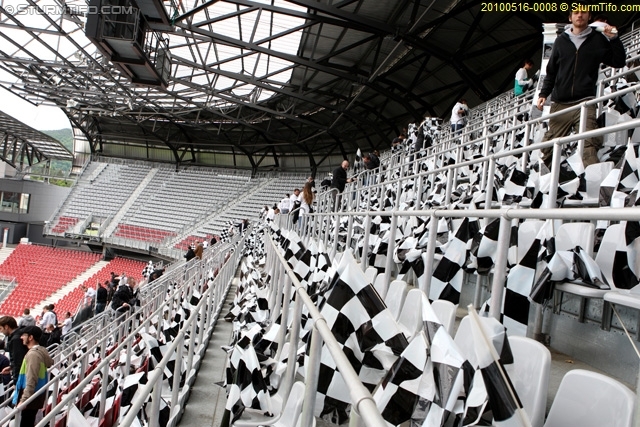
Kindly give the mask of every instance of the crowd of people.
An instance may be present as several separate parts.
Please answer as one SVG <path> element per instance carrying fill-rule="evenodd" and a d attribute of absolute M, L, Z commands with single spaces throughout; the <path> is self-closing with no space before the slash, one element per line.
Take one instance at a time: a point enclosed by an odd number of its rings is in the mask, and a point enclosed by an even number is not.
<path fill-rule="evenodd" d="M 279 202 L 275 203 L 271 206 L 265 205 L 260 213 L 260 219 L 266 221 L 271 221 L 275 220 L 276 215 L 291 215 L 294 224 L 302 224 L 304 216 L 314 212 L 314 204 L 316 191 L 315 186 L 315 181 L 313 177 L 308 177 L 301 190 L 297 187 L 290 193 L 286 193 L 283 198 Z"/>

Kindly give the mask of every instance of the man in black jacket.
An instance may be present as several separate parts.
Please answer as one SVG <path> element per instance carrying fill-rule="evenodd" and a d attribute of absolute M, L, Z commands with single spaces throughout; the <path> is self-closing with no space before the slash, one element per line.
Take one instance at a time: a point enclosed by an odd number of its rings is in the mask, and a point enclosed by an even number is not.
<path fill-rule="evenodd" d="M 340 199 L 338 196 L 338 194 L 343 192 L 345 188 L 346 184 L 352 182 L 351 178 L 347 178 L 347 171 L 350 165 L 348 160 L 344 160 L 339 167 L 333 170 L 332 174 L 331 189 L 333 190 L 334 204 L 334 210 L 338 210 L 338 206 L 340 205 Z"/>
<path fill-rule="evenodd" d="M 130 305 L 135 296 L 133 289 L 128 285 L 120 285 L 114 294 L 112 300 L 111 307 L 118 312 L 121 313 L 127 312 L 130 309 L 131 305 Z"/>
<path fill-rule="evenodd" d="M 22 341 L 21 337 L 23 328 L 18 328 L 15 318 L 8 316 L 2 316 L 0 319 L 0 330 L 6 337 L 6 342 L 5 349 L 10 355 L 10 369 L 5 368 L 1 373 L 4 374 L 11 373 L 15 385 L 18 378 L 23 359 L 28 350 Z"/>
<path fill-rule="evenodd" d="M 596 97 L 596 85 L 600 63 L 617 68 L 625 66 L 625 51 L 622 43 L 617 36 L 617 29 L 609 25 L 604 26 L 602 35 L 587 25 L 591 14 L 584 8 L 571 11 L 569 17 L 572 25 L 555 40 L 547 67 L 547 71 L 537 104 L 538 109 L 542 110 L 547 98 L 552 97 L 551 113 L 557 112 L 592 98 Z M 543 140 L 545 141 L 568 135 L 574 129 L 578 132 L 580 120 L 580 108 L 574 111 L 549 120 L 549 129 Z M 583 162 L 585 167 L 598 162 L 597 152 L 602 144 L 602 138 L 587 138 L 584 143 Z M 587 108 L 586 130 L 597 129 L 595 104 Z M 542 149 L 544 163 L 551 165 L 552 147 Z"/>
<path fill-rule="evenodd" d="M 98 283 L 98 288 L 96 292 L 96 300 L 95 313 L 96 315 L 101 313 L 105 310 L 108 300 L 108 289 L 99 282 Z M 108 284 L 108 281 L 104 284 Z"/>

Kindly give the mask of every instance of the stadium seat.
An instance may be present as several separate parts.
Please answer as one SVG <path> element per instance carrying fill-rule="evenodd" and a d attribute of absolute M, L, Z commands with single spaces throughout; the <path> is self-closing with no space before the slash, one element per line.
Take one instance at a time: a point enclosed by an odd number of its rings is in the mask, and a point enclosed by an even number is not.
<path fill-rule="evenodd" d="M 603 237 L 598 251 L 594 260 L 600 268 L 604 277 L 612 290 L 616 288 L 613 278 L 613 263 L 616 252 L 616 248 L 621 241 L 624 241 L 624 226 L 621 224 L 615 224 L 608 227 Z M 600 289 L 580 284 L 580 282 L 574 283 L 564 282 L 566 283 L 557 284 L 555 288 L 556 301 L 553 306 L 558 314 L 562 303 L 562 293 L 568 293 L 580 297 L 580 305 L 578 319 L 581 323 L 584 321 L 586 306 L 586 299 L 591 298 L 602 299 L 606 293 L 611 290 Z M 592 227 L 581 227 L 573 232 L 586 234 L 584 244 L 591 246 L 593 233 L 593 224 L 587 224 Z M 611 315 L 605 306 L 602 321 L 603 327 L 606 318 Z M 560 248 L 556 245 L 558 249 L 567 247 L 565 243 L 561 241 Z M 573 238 L 573 242 L 581 246 L 577 240 Z M 562 239 L 567 239 L 567 235 L 562 235 Z"/>
<path fill-rule="evenodd" d="M 431 305 L 439 320 L 449 335 L 453 336 L 453 328 L 455 324 L 456 311 L 458 306 L 446 300 L 436 300 L 431 303 Z"/>
<path fill-rule="evenodd" d="M 563 378 L 548 414 L 544 427 L 565 427 L 569 426 L 592 427 L 632 427 L 636 404 L 636 397 L 628 388 L 619 382 L 607 376 L 586 370 L 576 369 L 567 373 Z"/>
<path fill-rule="evenodd" d="M 398 319 L 407 294 L 409 290 L 408 286 L 405 281 L 399 280 L 395 280 L 390 283 L 388 288 L 387 293 L 383 298 L 386 305 L 389 309 L 395 319 Z M 385 275 L 380 275 L 383 277 Z"/>
<path fill-rule="evenodd" d="M 532 427 L 543 427 L 546 408 L 551 359 L 551 355 L 548 349 L 540 343 L 532 339 L 518 336 L 509 336 L 509 342 L 515 363 L 504 366 L 529 417 Z"/>
<path fill-rule="evenodd" d="M 423 293 L 420 289 L 414 288 L 408 291 L 398 317 L 398 323 L 408 342 L 423 328 L 422 313 L 422 297 Z"/>

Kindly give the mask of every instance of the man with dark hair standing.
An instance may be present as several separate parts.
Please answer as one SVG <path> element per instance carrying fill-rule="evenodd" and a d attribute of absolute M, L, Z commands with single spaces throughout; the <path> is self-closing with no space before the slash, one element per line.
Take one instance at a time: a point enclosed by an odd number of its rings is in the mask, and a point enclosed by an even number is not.
<path fill-rule="evenodd" d="M 595 97 L 598 74 L 601 63 L 618 68 L 622 67 L 626 64 L 624 46 L 618 37 L 616 28 L 609 25 L 603 27 L 602 34 L 589 27 L 590 12 L 583 7 L 571 11 L 569 17 L 571 24 L 555 41 L 547 67 L 547 71 L 537 104 L 538 109 L 542 109 L 548 97 L 552 98 L 551 113 L 558 112 Z M 580 109 L 549 119 L 549 129 L 545 135 L 543 141 L 566 136 L 573 130 L 578 131 L 580 122 Z M 585 139 L 582 158 L 585 167 L 598 162 L 597 152 L 602 144 L 601 136 Z M 587 106 L 586 131 L 597 129 L 596 116 L 596 105 Z M 550 167 L 553 149 L 550 147 L 542 149 L 543 161 Z"/>
<path fill-rule="evenodd" d="M 22 317 L 18 322 L 18 327 L 35 326 L 36 324 L 35 318 L 30 314 L 30 310 L 29 308 L 25 308 L 23 312 L 23 316 Z"/>
<path fill-rule="evenodd" d="M 4 368 L 0 373 L 4 374 L 11 373 L 14 383 L 17 381 L 23 359 L 28 350 L 21 340 L 21 335 L 23 328 L 19 328 L 15 319 L 10 316 L 0 317 L 0 330 L 6 337 L 5 349 L 10 355 L 10 368 Z"/>
<path fill-rule="evenodd" d="M 22 330 L 21 337 L 23 344 L 29 349 L 24 358 L 21 366 L 13 398 L 13 404 L 18 406 L 22 411 L 20 427 L 34 427 L 35 421 L 38 410 L 43 408 L 47 395 L 46 391 L 42 393 L 26 405 L 25 402 L 39 390 L 45 386 L 48 380 L 48 374 L 47 370 L 53 365 L 53 360 L 45 348 L 39 345 L 39 341 L 42 336 L 42 330 L 36 326 L 29 326 Z"/>
<path fill-rule="evenodd" d="M 96 315 L 102 313 L 105 309 L 107 304 L 108 298 L 108 291 L 98 280 L 98 288 L 96 292 L 96 302 L 95 311 Z"/>
<path fill-rule="evenodd" d="M 533 81 L 528 77 L 528 72 L 534 65 L 532 59 L 528 59 L 524 61 L 523 66 L 517 72 L 515 76 L 514 93 L 517 96 L 521 95 L 529 88 Z"/>

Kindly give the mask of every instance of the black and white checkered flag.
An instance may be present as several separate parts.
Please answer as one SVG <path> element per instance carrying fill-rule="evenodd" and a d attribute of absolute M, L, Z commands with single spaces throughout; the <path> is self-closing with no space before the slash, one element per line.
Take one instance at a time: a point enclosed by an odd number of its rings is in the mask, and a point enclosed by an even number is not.
<path fill-rule="evenodd" d="M 526 336 L 529 318 L 530 303 L 529 298 L 536 274 L 536 268 L 540 262 L 542 263 L 546 254 L 546 248 L 545 243 L 553 238 L 552 221 L 547 221 L 539 231 L 536 237 L 518 264 L 511 268 L 508 272 L 502 306 L 502 322 L 509 331 L 510 335 Z"/>
<path fill-rule="evenodd" d="M 236 421 L 241 415 L 245 408 L 250 408 L 259 410 L 266 414 L 273 414 L 270 395 L 268 391 L 266 382 L 261 372 L 261 368 L 256 353 L 252 344 L 252 336 L 248 335 L 244 335 L 231 350 L 229 356 L 229 365 L 227 369 L 226 384 L 227 382 L 227 398 L 226 409 L 231 412 L 232 422 Z"/>
<path fill-rule="evenodd" d="M 460 419 L 462 412 L 462 401 L 468 392 L 468 384 L 465 384 L 465 377 L 473 376 L 473 369 L 461 354 L 457 346 L 437 318 L 425 295 L 423 294 L 422 314 L 424 327 L 412 340 L 387 374 L 374 391 L 373 396 L 383 417 L 391 425 L 398 425 L 410 420 L 412 425 L 440 426 L 445 425 L 460 425 L 454 421 Z"/>
<path fill-rule="evenodd" d="M 372 285 L 368 284 L 364 275 L 349 252 L 345 252 L 338 266 L 326 299 L 320 308 L 322 314 L 336 339 L 351 362 L 354 369 L 365 385 L 371 390 L 375 387 L 408 344 L 390 311 L 386 307 Z M 323 347 L 323 356 L 321 360 L 315 416 L 336 420 L 340 423 L 346 420 L 348 404 L 351 400 L 345 383 L 327 349 Z"/>
<path fill-rule="evenodd" d="M 528 179 L 528 174 L 513 166 L 508 173 L 507 178 L 501 191 L 499 191 L 499 195 L 503 204 L 509 205 L 521 202 L 526 191 Z"/>
<path fill-rule="evenodd" d="M 618 243 L 614 260 L 612 271 L 613 284 L 618 288 L 625 289 L 629 289 L 635 286 L 639 283 L 640 279 L 638 275 L 640 265 L 638 265 L 638 255 L 640 252 L 640 223 L 636 221 L 622 222 L 624 229 L 624 238 L 618 239 Z"/>
<path fill-rule="evenodd" d="M 577 247 L 572 250 L 568 251 L 561 250 L 556 252 L 546 266 L 532 288 L 530 296 L 533 301 L 541 304 L 548 300 L 552 297 L 554 288 L 556 282 L 571 281 L 575 283 L 594 288 L 605 290 L 610 289 L 609 284 L 596 263 L 587 253 L 582 247 Z"/>
<path fill-rule="evenodd" d="M 508 342 L 504 328 L 496 319 L 488 318 L 480 319 L 475 311 L 470 307 L 470 317 L 474 348 L 478 366 L 481 371 L 488 397 L 488 405 L 492 412 L 493 418 L 493 425 L 509 427 L 514 426 L 530 427 L 531 423 L 502 364 L 513 361 L 503 359 L 508 347 Z M 502 345 L 501 349 L 496 348 L 496 338 Z"/>
<path fill-rule="evenodd" d="M 500 220 L 495 219 L 481 228 L 479 232 L 474 235 L 471 242 L 469 257 L 469 264 L 466 268 L 468 272 L 475 270 L 480 275 L 488 275 L 495 264 L 494 258 L 496 254 Z"/>
<path fill-rule="evenodd" d="M 459 303 L 463 277 L 463 266 L 465 265 L 467 256 L 467 243 L 470 238 L 469 227 L 469 218 L 465 218 L 461 223 L 454 235 L 447 244 L 447 248 L 441 260 L 433 273 L 429 298 L 430 300 L 445 299 L 455 304 Z"/>

